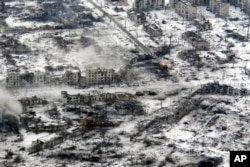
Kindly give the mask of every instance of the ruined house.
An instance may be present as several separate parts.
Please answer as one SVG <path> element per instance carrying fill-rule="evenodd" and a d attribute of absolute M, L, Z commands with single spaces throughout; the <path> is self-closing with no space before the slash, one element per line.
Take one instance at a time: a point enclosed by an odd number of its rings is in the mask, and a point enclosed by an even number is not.
<path fill-rule="evenodd" d="M 130 20 L 138 24 L 138 25 L 146 23 L 146 14 L 143 12 L 142 11 L 138 12 L 131 10 L 130 9 L 127 13 L 128 16 Z"/>
<path fill-rule="evenodd" d="M 151 37 L 159 37 L 163 35 L 163 31 L 162 30 L 158 25 L 154 24 L 144 24 L 143 29 L 144 27 L 144 29 L 150 36 Z"/>
<path fill-rule="evenodd" d="M 182 38 L 187 41 L 197 50 L 209 50 L 210 46 L 209 48 L 209 43 L 200 36 L 201 35 L 196 32 L 190 31 L 188 31 L 182 34 Z"/>
<path fill-rule="evenodd" d="M 85 117 L 81 118 L 80 123 L 81 127 L 85 129 L 91 129 L 99 127 L 99 128 L 112 127 L 118 126 L 118 123 L 116 123 L 109 121 L 101 119 L 96 119 L 92 117 L 87 116 L 83 116 Z"/>
<path fill-rule="evenodd" d="M 66 136 L 56 135 L 55 135 L 51 137 L 45 137 L 38 139 L 34 141 L 32 141 L 32 146 L 27 149 L 29 153 L 33 153 L 38 152 L 44 149 L 50 149 L 66 140 Z"/>
<path fill-rule="evenodd" d="M 39 105 L 43 105 L 48 104 L 48 101 L 44 99 L 40 98 L 36 97 L 38 96 L 34 96 L 32 97 L 28 97 L 22 98 L 18 100 L 23 106 L 28 106 Z"/>

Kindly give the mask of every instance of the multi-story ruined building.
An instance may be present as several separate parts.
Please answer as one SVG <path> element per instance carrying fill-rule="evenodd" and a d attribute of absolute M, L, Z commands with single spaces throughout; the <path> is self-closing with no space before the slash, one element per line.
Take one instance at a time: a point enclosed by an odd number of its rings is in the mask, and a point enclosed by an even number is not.
<path fill-rule="evenodd" d="M 229 16 L 229 0 L 184 0 L 170 0 L 170 4 L 169 2 L 170 7 L 178 8 L 180 9 L 176 9 L 176 12 L 180 15 L 186 18 L 190 17 L 193 18 L 194 18 L 194 14 L 196 17 L 196 11 L 195 6 L 207 6 L 208 9 L 219 16 L 224 18 Z M 247 0 L 241 0 L 244 1 L 249 1 Z M 192 16 L 189 16 L 190 15 Z"/>
<path fill-rule="evenodd" d="M 76 85 L 78 84 L 80 80 L 81 74 L 80 70 L 67 70 L 64 75 L 64 80 L 66 84 L 71 85 Z"/>
<path fill-rule="evenodd" d="M 185 0 L 181 0 L 176 4 L 175 9 L 175 11 L 181 16 L 188 20 L 192 20 L 192 19 L 196 18 L 197 14 L 197 10 L 196 6 L 195 6 L 191 3 Z"/>
<path fill-rule="evenodd" d="M 34 82 L 33 80 L 34 85 L 40 86 L 38 85 L 44 85 L 46 82 L 46 73 L 40 71 L 36 71 L 34 77 Z"/>
<path fill-rule="evenodd" d="M 209 3 L 209 5 L 208 6 L 211 11 L 219 16 L 224 18 L 229 16 L 229 3 L 228 3 L 224 0 L 210 0 Z"/>
<path fill-rule="evenodd" d="M 165 0 L 135 0 L 134 5 L 134 7 L 135 9 L 141 11 L 139 10 L 144 10 L 159 9 L 163 9 L 165 5 Z"/>
<path fill-rule="evenodd" d="M 20 73 L 18 72 L 9 72 L 7 75 L 6 81 L 7 87 L 19 87 L 21 85 L 20 78 Z"/>
<path fill-rule="evenodd" d="M 93 104 L 91 103 L 102 102 L 112 102 L 116 99 L 116 95 L 114 94 L 109 93 L 93 94 L 87 94 L 85 95 L 81 94 L 77 94 L 71 95 L 66 92 L 67 91 L 63 91 L 61 92 L 62 98 L 62 100 L 64 104 L 78 105 Z"/>
<path fill-rule="evenodd" d="M 5 9 L 5 4 L 4 0 L 0 0 L 0 11 L 4 11 Z"/>
<path fill-rule="evenodd" d="M 192 3 L 193 5 L 200 6 L 207 6 L 209 4 L 209 0 L 185 0 L 188 2 Z M 170 7 L 175 7 L 178 2 L 182 0 L 170 0 L 169 3 Z"/>
<path fill-rule="evenodd" d="M 93 85 L 106 84 L 110 84 L 114 82 L 115 80 L 115 71 L 112 69 L 102 69 L 98 68 L 96 69 L 90 69 L 86 70 L 86 84 L 89 85 Z"/>
<path fill-rule="evenodd" d="M 239 7 L 248 14 L 250 14 L 250 0 L 228 0 L 228 2 L 232 5 Z"/>

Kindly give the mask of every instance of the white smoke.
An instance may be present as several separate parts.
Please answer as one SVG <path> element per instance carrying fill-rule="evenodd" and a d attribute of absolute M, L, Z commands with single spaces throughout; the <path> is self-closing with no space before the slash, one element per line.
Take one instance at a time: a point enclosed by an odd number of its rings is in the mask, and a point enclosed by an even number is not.
<path fill-rule="evenodd" d="M 22 107 L 20 103 L 18 101 L 14 100 L 13 96 L 8 92 L 2 88 L 0 88 L 0 108 L 3 113 L 2 112 L 3 116 L 3 117 L 7 115 L 9 116 L 13 116 L 14 117 L 19 121 L 20 116 L 22 112 Z"/>
<path fill-rule="evenodd" d="M 110 48 L 106 50 L 102 48 L 99 48 L 102 50 L 97 51 L 97 47 L 96 49 L 94 46 L 90 46 L 85 48 L 80 49 L 80 48 L 75 52 L 69 52 L 71 58 L 72 56 L 73 61 L 77 63 L 78 67 L 82 68 L 81 69 L 81 70 L 85 70 L 87 68 L 98 68 L 96 67 L 104 68 L 108 68 L 108 69 L 112 68 L 116 70 L 118 69 L 125 64 L 124 60 L 121 58 L 122 52 L 119 48 L 112 48 L 112 50 L 110 50 Z"/>

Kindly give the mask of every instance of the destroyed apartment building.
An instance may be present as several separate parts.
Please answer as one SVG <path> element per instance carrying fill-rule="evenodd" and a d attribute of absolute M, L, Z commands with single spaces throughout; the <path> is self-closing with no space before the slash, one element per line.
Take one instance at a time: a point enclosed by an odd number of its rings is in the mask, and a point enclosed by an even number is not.
<path fill-rule="evenodd" d="M 62 66 L 63 67 L 57 67 L 56 69 L 52 67 L 46 67 L 46 68 L 45 72 L 40 71 L 28 72 L 21 72 L 17 69 L 13 70 L 9 70 L 7 74 L 6 83 L 7 87 L 20 87 L 31 86 L 53 85 L 68 84 L 66 85 L 84 86 L 101 85 L 114 83 L 116 80 L 116 74 L 114 70 L 112 69 L 99 69 L 101 68 L 93 69 L 89 70 L 91 69 L 86 70 L 86 78 L 85 76 L 81 76 L 81 71 L 77 68 L 66 68 Z"/>
<path fill-rule="evenodd" d="M 163 9 L 165 6 L 165 0 L 135 0 L 134 2 L 134 6 L 135 10 L 141 11 L 142 10 L 146 10 L 159 9 Z"/>
<path fill-rule="evenodd" d="M 205 51 L 209 50 L 210 46 L 209 48 L 209 43 L 201 37 L 201 35 L 196 32 L 192 31 L 188 31 L 182 34 L 182 38 L 187 41 L 197 50 L 205 50 Z"/>
<path fill-rule="evenodd" d="M 116 75 L 115 70 L 111 69 L 104 69 L 98 68 L 96 69 L 87 69 L 86 72 L 86 83 L 88 86 L 93 85 L 110 84 L 114 83 L 116 80 Z"/>
<path fill-rule="evenodd" d="M 82 95 L 84 94 L 79 94 L 71 95 L 66 92 L 67 91 L 63 91 L 61 92 L 62 98 L 62 100 L 64 104 L 81 105 L 89 105 L 98 102 L 113 102 L 117 99 L 116 98 L 115 94 L 108 93 L 94 94 L 88 94 Z"/>
<path fill-rule="evenodd" d="M 196 17 L 197 13 L 197 6 L 207 6 L 207 9 L 216 14 L 216 15 L 220 17 L 225 18 L 229 16 L 229 6 L 230 6 L 227 0 L 170 0 L 170 7 L 175 8 L 176 12 L 180 15 L 188 20 L 191 20 Z"/>
<path fill-rule="evenodd" d="M 181 16 L 188 20 L 192 20 L 197 17 L 197 7 L 195 6 L 191 3 L 185 0 L 181 0 L 176 4 L 175 9 L 176 13 L 177 13 Z"/>
<path fill-rule="evenodd" d="M 28 131 L 36 133 L 46 132 L 51 133 L 62 131 L 66 129 L 67 127 L 68 126 L 64 123 L 50 122 L 51 123 L 37 122 L 35 123 L 28 123 L 27 130 Z"/>
<path fill-rule="evenodd" d="M 55 135 L 52 137 L 48 137 L 46 136 L 41 138 L 34 141 L 32 141 L 32 143 L 31 147 L 28 148 L 28 151 L 29 153 L 33 153 L 38 152 L 44 149 L 50 149 L 66 140 L 67 139 L 66 136 L 59 135 Z"/>
<path fill-rule="evenodd" d="M 43 105 L 48 104 L 48 101 L 44 99 L 40 98 L 36 96 L 32 96 L 34 97 L 25 97 L 18 100 L 22 105 L 23 106 L 28 106 L 39 105 Z"/>

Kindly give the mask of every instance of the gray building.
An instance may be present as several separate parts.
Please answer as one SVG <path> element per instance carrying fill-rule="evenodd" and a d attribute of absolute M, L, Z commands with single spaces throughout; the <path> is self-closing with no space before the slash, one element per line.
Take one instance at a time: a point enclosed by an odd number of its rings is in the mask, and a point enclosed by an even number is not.
<path fill-rule="evenodd" d="M 230 7 L 229 3 L 228 3 L 223 0 L 210 0 L 209 3 L 209 5 L 208 6 L 211 11 L 221 17 L 225 18 L 229 16 L 229 5 Z"/>
<path fill-rule="evenodd" d="M 192 20 L 196 18 L 197 16 L 197 10 L 196 6 L 195 6 L 191 3 L 185 0 L 181 0 L 176 4 L 175 9 L 176 13 L 177 13 L 181 16 L 188 20 Z"/>
<path fill-rule="evenodd" d="M 20 73 L 18 72 L 9 72 L 7 75 L 6 81 L 7 87 L 19 87 L 21 84 L 20 77 Z"/>
<path fill-rule="evenodd" d="M 135 0 L 134 5 L 134 7 L 135 9 L 140 11 L 141 10 L 146 10 L 159 9 L 163 9 L 165 6 L 165 0 Z"/>
<path fill-rule="evenodd" d="M 110 84 L 114 82 L 115 82 L 115 71 L 112 69 L 102 69 L 98 68 L 96 69 L 87 69 L 86 72 L 86 84 L 89 85 L 93 85 L 106 84 Z"/>

